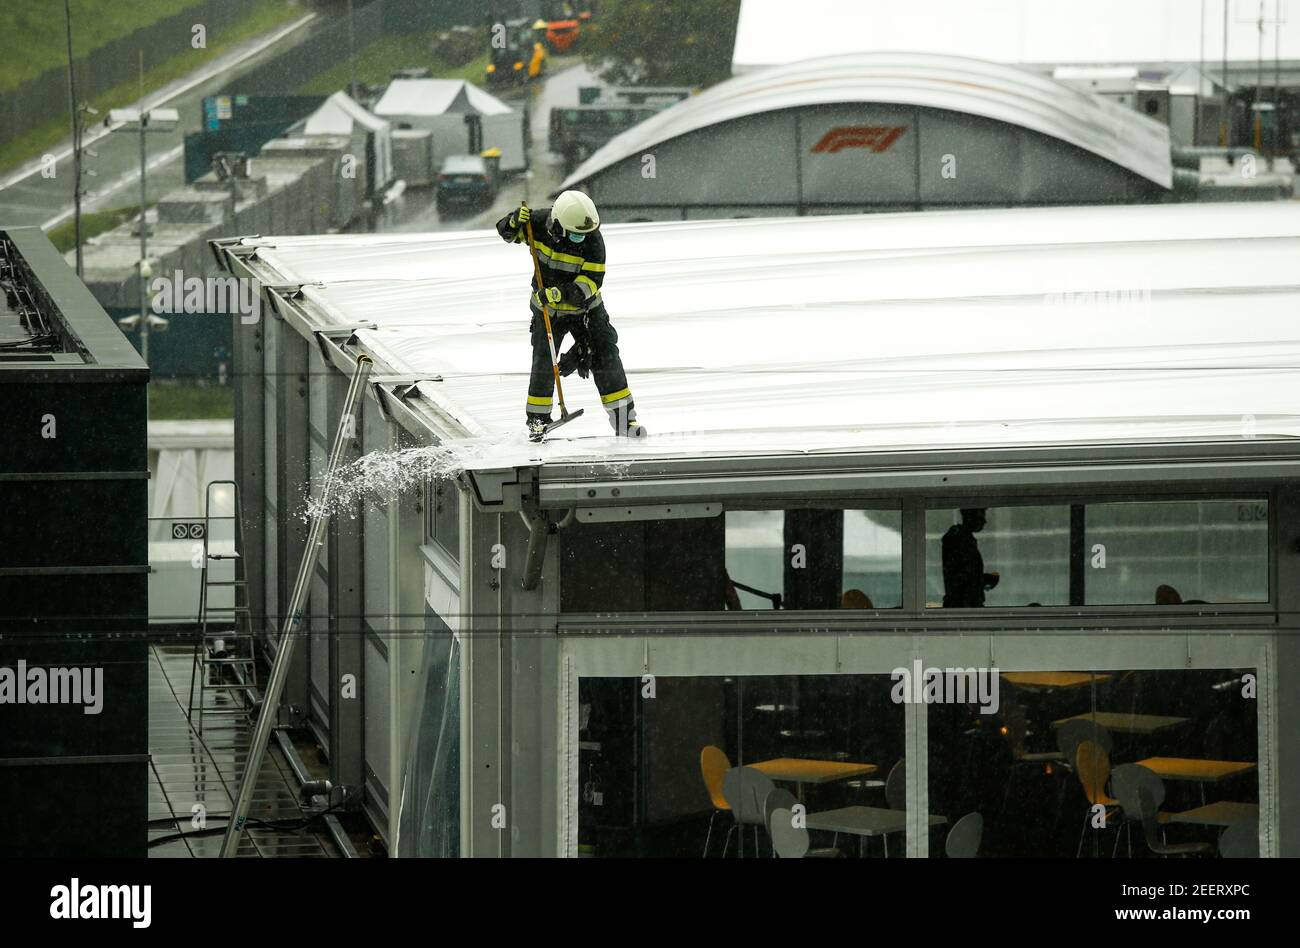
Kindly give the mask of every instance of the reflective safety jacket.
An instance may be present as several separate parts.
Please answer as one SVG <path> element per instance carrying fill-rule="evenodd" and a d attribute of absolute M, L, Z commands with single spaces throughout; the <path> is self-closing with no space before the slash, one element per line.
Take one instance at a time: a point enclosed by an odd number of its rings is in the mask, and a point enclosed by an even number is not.
<path fill-rule="evenodd" d="M 581 313 L 601 305 L 600 289 L 605 273 L 605 246 L 600 231 L 589 234 L 582 242 L 574 243 L 565 236 L 556 237 L 549 231 L 550 209 L 531 209 L 532 231 L 544 284 L 547 288 L 558 287 L 563 295 L 560 304 L 548 304 L 554 314 Z M 507 242 L 528 244 L 526 229 L 516 221 L 513 212 L 496 223 L 498 234 Z M 542 303 L 534 275 L 532 281 L 532 307 L 540 311 Z"/>

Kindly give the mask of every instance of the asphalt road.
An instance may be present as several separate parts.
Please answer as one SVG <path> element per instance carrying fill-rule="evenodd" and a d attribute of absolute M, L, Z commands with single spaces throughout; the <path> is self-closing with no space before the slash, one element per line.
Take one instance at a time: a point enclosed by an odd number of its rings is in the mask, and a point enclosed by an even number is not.
<path fill-rule="evenodd" d="M 313 13 L 264 35 L 237 45 L 199 69 L 144 98 L 145 108 L 163 106 L 179 110 L 181 122 L 173 131 L 146 135 L 148 200 L 183 185 L 183 135 L 201 129 L 203 97 L 223 92 L 233 78 L 291 48 L 330 21 L 324 13 Z M 49 228 L 73 217 L 73 164 L 70 138 L 50 151 L 55 157 L 53 177 L 43 177 L 39 160 L 0 177 L 0 222 L 10 225 L 33 225 Z M 83 166 L 96 174 L 83 180 L 83 191 L 91 192 L 83 201 L 83 210 L 104 210 L 136 205 L 139 200 L 139 135 L 128 130 L 106 132 L 101 114 L 86 130 L 86 144 L 98 157 L 84 154 Z M 139 108 L 141 102 L 122 102 L 119 107 Z"/>

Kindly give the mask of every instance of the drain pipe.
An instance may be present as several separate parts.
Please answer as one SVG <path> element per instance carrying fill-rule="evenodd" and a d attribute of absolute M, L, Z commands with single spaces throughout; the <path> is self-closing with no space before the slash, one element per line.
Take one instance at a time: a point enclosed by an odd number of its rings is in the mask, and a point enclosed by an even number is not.
<path fill-rule="evenodd" d="M 352 416 L 374 362 L 366 354 L 358 355 L 353 377 L 346 396 L 321 489 L 321 503 L 313 516 L 304 553 L 280 634 L 277 650 L 231 815 L 219 854 L 224 858 L 235 857 L 247 819 L 253 793 L 265 755 L 296 642 L 310 584 L 324 541 L 330 501 L 334 493 L 336 473 L 343 455 Z"/>
<path fill-rule="evenodd" d="M 576 518 L 576 508 L 571 508 L 558 523 L 552 523 L 546 512 L 534 507 L 531 512 L 521 511 L 521 516 L 529 531 L 529 536 L 522 584 L 522 588 L 527 591 L 535 590 L 540 582 L 545 553 L 549 536 L 570 525 Z"/>

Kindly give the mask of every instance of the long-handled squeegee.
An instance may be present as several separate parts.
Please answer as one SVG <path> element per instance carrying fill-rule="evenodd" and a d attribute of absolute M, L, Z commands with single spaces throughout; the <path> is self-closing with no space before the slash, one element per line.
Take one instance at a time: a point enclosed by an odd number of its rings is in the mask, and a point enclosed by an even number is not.
<path fill-rule="evenodd" d="M 525 224 L 530 254 L 534 266 L 539 298 L 541 302 L 542 310 L 561 415 L 560 419 L 549 424 L 544 433 L 548 434 L 554 429 L 583 414 L 584 408 L 571 413 L 566 409 L 563 392 L 557 352 L 545 295 L 546 289 L 544 285 L 530 218 Z"/>
<path fill-rule="evenodd" d="M 247 818 L 252 796 L 269 741 L 300 629 L 302 615 L 311 581 L 324 541 L 338 467 L 346 444 L 356 430 L 352 418 L 373 363 L 369 356 L 363 354 L 358 357 L 354 373 L 346 396 L 321 489 L 320 503 L 313 514 L 305 549 L 279 638 L 278 646 L 232 812 L 220 850 L 220 857 L 235 857 Z"/>

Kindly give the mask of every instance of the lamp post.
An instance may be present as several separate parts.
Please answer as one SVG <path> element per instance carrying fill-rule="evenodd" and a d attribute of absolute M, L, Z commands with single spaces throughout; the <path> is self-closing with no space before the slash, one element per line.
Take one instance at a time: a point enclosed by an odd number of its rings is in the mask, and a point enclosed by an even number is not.
<path fill-rule="evenodd" d="M 151 322 L 147 304 L 148 294 L 146 281 L 149 274 L 147 250 L 147 162 L 146 137 L 149 132 L 162 133 L 174 130 L 180 121 L 177 109 L 157 108 L 153 109 L 112 109 L 104 122 L 112 131 L 131 130 L 139 132 L 140 174 L 140 253 L 139 276 L 140 309 L 138 326 L 141 334 L 141 356 L 148 365 L 148 347 Z"/>
<path fill-rule="evenodd" d="M 78 277 L 83 277 L 83 259 L 81 225 L 81 155 L 80 116 L 76 102 L 75 72 L 74 68 L 72 30 L 69 0 L 64 0 L 65 23 L 68 69 L 69 108 L 72 125 L 74 172 L 73 176 L 74 190 L 74 226 L 76 263 L 75 268 Z"/>
<path fill-rule="evenodd" d="M 357 99 L 356 53 L 355 48 L 355 38 L 353 8 L 353 0 L 348 0 L 347 6 L 350 78 L 348 94 L 353 99 Z"/>

